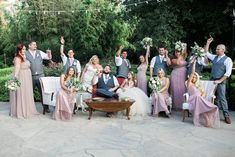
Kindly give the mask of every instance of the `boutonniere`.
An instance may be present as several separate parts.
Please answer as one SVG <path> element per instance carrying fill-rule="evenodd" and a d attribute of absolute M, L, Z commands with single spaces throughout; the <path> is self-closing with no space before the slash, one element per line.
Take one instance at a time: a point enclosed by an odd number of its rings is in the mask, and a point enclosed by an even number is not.
<path fill-rule="evenodd" d="M 39 57 L 39 54 L 37 54 L 37 57 Z"/>
<path fill-rule="evenodd" d="M 75 63 L 74 61 L 73 65 L 77 65 L 76 61 Z"/>
<path fill-rule="evenodd" d="M 111 77 L 107 78 L 110 79 L 111 79 Z"/>

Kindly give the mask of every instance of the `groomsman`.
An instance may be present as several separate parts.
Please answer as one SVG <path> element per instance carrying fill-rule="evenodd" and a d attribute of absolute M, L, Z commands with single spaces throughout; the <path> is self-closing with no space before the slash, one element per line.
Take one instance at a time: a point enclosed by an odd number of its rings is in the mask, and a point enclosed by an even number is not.
<path fill-rule="evenodd" d="M 114 92 L 118 89 L 119 85 L 118 81 L 116 77 L 110 73 L 111 71 L 111 69 L 109 65 L 106 65 L 103 70 L 103 72 L 96 81 L 97 82 L 97 86 L 96 93 L 98 96 L 101 96 L 109 98 L 114 97 L 114 98 L 118 98 L 118 95 Z"/>
<path fill-rule="evenodd" d="M 40 77 L 44 77 L 43 64 L 43 60 L 50 60 L 52 57 L 51 50 L 47 49 L 46 52 L 48 53 L 44 53 L 43 51 L 37 49 L 37 45 L 35 41 L 30 41 L 29 45 L 28 46 L 28 51 L 26 52 L 26 56 L 27 60 L 29 60 L 31 66 L 30 67 L 32 75 L 33 83 L 33 88 L 34 90 L 36 86 L 37 87 L 39 91 L 41 98 L 42 105 L 43 107 L 43 114 L 45 114 L 45 112 L 50 113 L 50 111 L 48 105 L 43 104 L 42 97 L 42 92 L 39 80 Z"/>
<path fill-rule="evenodd" d="M 216 99 L 217 105 L 219 105 L 222 109 L 225 120 L 225 121 L 227 124 L 231 124 L 231 121 L 229 115 L 228 106 L 226 98 L 226 79 L 231 75 L 233 63 L 230 57 L 226 56 L 225 53 L 225 49 L 226 51 L 225 45 L 221 44 L 217 45 L 216 50 L 216 55 L 214 55 L 208 52 L 210 43 L 213 41 L 213 38 L 209 38 L 207 41 L 206 47 L 205 50 L 207 56 L 212 62 L 211 80 L 214 80 L 214 83 L 218 84 L 216 91 Z"/>
<path fill-rule="evenodd" d="M 170 64 L 171 66 L 171 61 L 169 57 L 168 56 L 168 52 L 165 46 L 161 45 L 158 48 L 159 55 L 152 58 L 150 64 L 150 78 L 154 77 L 152 76 L 157 76 L 157 72 L 160 68 L 164 70 L 166 74 L 167 70 L 167 68 Z"/>
<path fill-rule="evenodd" d="M 60 51 L 61 57 L 64 67 L 64 72 L 66 72 L 69 67 L 72 66 L 76 69 L 75 73 L 76 73 L 77 78 L 79 78 L 81 73 L 81 67 L 80 62 L 76 59 L 74 57 L 74 51 L 71 49 L 70 48 L 67 54 L 68 54 L 68 58 L 64 53 L 64 45 L 65 41 L 63 37 L 61 37 L 60 42 L 61 42 Z"/>
<path fill-rule="evenodd" d="M 115 63 L 117 67 L 117 79 L 119 83 L 120 86 L 125 79 L 126 79 L 131 67 L 130 61 L 127 58 L 127 51 L 123 51 L 123 53 L 122 51 L 124 47 L 122 44 L 122 47 L 121 45 L 116 53 L 115 58 Z M 122 52 L 122 57 L 120 57 L 121 52 Z"/>

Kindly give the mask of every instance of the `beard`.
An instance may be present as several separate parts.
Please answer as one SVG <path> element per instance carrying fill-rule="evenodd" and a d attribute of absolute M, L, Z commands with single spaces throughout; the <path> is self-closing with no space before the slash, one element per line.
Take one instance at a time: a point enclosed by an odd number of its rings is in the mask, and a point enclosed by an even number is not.
<path fill-rule="evenodd" d="M 111 72 L 107 72 L 103 71 L 104 74 L 109 74 Z"/>

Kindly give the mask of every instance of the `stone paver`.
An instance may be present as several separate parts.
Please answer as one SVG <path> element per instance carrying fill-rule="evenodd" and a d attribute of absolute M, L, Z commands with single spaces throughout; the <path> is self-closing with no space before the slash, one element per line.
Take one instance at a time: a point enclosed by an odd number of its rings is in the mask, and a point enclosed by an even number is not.
<path fill-rule="evenodd" d="M 15 157 L 13 156 L 22 157 L 87 157 L 157 157 L 161 156 L 168 157 L 197 157 L 201 156 L 206 157 L 230 157 L 234 155 L 235 149 L 235 112 L 231 112 L 232 124 L 228 125 L 221 121 L 221 127 L 215 129 L 200 127 L 195 127 L 192 122 L 192 118 L 187 118 L 185 123 L 182 122 L 182 117 L 180 112 L 173 112 L 171 119 L 151 117 L 150 116 L 142 117 L 131 117 L 130 121 L 126 120 L 126 116 L 118 116 L 110 118 L 106 118 L 104 113 L 96 111 L 90 121 L 88 119 L 88 113 L 83 113 L 79 111 L 70 122 L 59 122 L 51 119 L 51 115 L 41 115 L 28 119 L 16 119 L 8 116 L 9 110 L 9 104 L 2 102 L 0 105 L 0 156 Z M 41 112 L 41 105 L 37 102 L 37 109 Z"/>

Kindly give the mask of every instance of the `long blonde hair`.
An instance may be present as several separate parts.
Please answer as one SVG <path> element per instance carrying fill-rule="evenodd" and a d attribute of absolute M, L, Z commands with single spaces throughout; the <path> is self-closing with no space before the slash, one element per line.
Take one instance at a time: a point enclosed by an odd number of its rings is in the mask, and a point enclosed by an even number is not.
<path fill-rule="evenodd" d="M 90 64 L 92 64 L 92 62 L 96 57 L 98 65 L 99 63 L 99 59 L 97 55 L 94 55 L 90 58 L 89 63 Z"/>
<path fill-rule="evenodd" d="M 194 72 L 195 76 L 196 74 L 197 80 L 195 83 L 196 88 L 200 90 L 202 93 L 204 90 L 204 89 L 201 84 L 200 81 L 200 77 L 198 73 L 196 72 Z"/>

